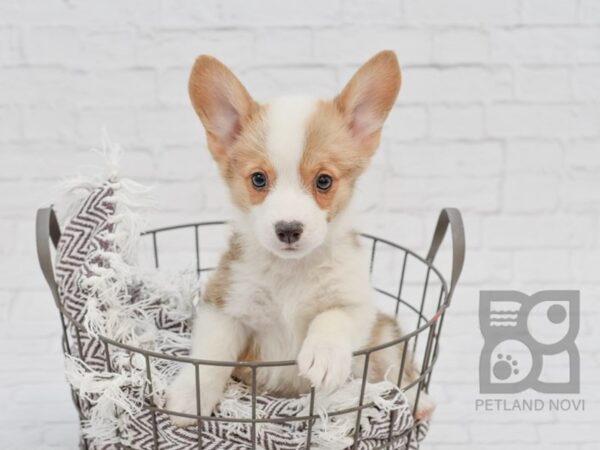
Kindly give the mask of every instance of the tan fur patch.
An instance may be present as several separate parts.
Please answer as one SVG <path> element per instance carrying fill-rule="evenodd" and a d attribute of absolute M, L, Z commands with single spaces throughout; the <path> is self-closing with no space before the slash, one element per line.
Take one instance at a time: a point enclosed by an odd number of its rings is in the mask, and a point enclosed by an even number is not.
<path fill-rule="evenodd" d="M 238 361 L 246 362 L 250 362 L 259 361 L 260 356 L 254 342 L 251 338 L 243 352 L 242 352 L 238 358 Z M 233 376 L 239 380 L 247 384 L 247 385 L 251 385 L 252 381 L 252 369 L 245 367 L 236 367 L 233 372 Z"/>
<path fill-rule="evenodd" d="M 207 55 L 201 55 L 196 59 L 190 75 L 188 86 L 189 95 L 195 110 L 204 125 L 207 135 L 208 146 L 215 160 L 220 164 L 227 158 L 228 147 L 251 119 L 258 107 L 242 84 L 226 66 L 215 58 Z"/>
<path fill-rule="evenodd" d="M 208 281 L 204 292 L 203 299 L 205 302 L 221 308 L 225 304 L 231 280 L 231 264 L 241 258 L 242 254 L 241 239 L 237 234 L 233 234 L 230 239 L 228 249 L 222 256 L 216 269 L 211 275 Z"/>
<path fill-rule="evenodd" d="M 365 170 L 369 160 L 379 145 L 382 126 L 390 111 L 398 94 L 400 86 L 400 69 L 395 54 L 390 51 L 383 51 L 374 56 L 358 70 L 338 96 L 331 102 L 321 101 L 307 127 L 305 146 L 300 168 L 301 179 L 304 185 L 312 194 L 319 207 L 328 212 L 328 219 L 332 220 L 349 203 L 357 177 Z M 333 185 L 327 192 L 318 191 L 315 185 L 316 179 L 321 173 L 333 177 Z"/>
<path fill-rule="evenodd" d="M 360 248 L 361 247 L 360 236 L 361 238 L 360 233 L 359 233 L 355 231 L 350 234 L 350 238 L 353 246 L 356 248 Z"/>
<path fill-rule="evenodd" d="M 392 108 L 400 89 L 401 81 L 401 73 L 397 58 L 393 51 L 381 51 L 360 67 L 338 96 L 334 99 L 334 103 L 345 117 L 347 126 L 352 132 L 353 136 L 360 141 L 362 150 L 369 155 L 373 155 L 379 144 L 382 126 Z"/>
<path fill-rule="evenodd" d="M 244 209 L 263 201 L 269 189 L 258 190 L 251 184 L 251 174 L 260 171 L 266 173 L 271 184 L 274 182 L 275 174 L 269 162 L 265 148 L 265 108 L 254 101 L 241 83 L 227 67 L 215 58 L 204 55 L 198 57 L 192 69 L 189 81 L 189 92 L 192 103 L 205 128 L 209 150 L 217 163 L 222 175 L 229 186 L 232 199 L 237 206 Z"/>
<path fill-rule="evenodd" d="M 276 183 L 276 174 L 266 151 L 266 137 L 265 108 L 261 105 L 255 112 L 253 116 L 243 127 L 238 137 L 228 150 L 228 156 L 222 167 L 222 174 L 230 189 L 232 201 L 240 208 L 247 209 L 251 206 L 261 203 L 269 192 L 270 187 Z M 268 179 L 268 185 L 265 189 L 259 190 L 252 185 L 251 177 L 254 172 L 262 172 L 266 174 Z"/>
<path fill-rule="evenodd" d="M 394 377 L 398 375 L 399 368 L 406 343 L 402 342 L 394 346 L 372 353 L 370 360 L 369 380 L 374 382 L 383 380 L 391 363 L 396 367 L 396 372 L 390 374 L 390 381 L 397 382 Z M 370 347 L 386 343 L 392 340 L 399 339 L 402 335 L 400 328 L 397 322 L 393 317 L 378 311 L 371 335 L 368 346 Z M 407 353 L 404 364 L 403 385 L 412 382 L 418 376 L 418 372 L 413 364 L 411 355 L 407 348 Z"/>
<path fill-rule="evenodd" d="M 347 204 L 351 197 L 355 181 L 368 165 L 369 155 L 363 152 L 347 127 L 344 118 L 333 102 L 321 101 L 308 123 L 305 140 L 305 146 L 300 166 L 301 179 L 306 189 L 310 192 L 321 209 L 328 211 L 328 220 L 333 219 Z M 319 191 L 315 185 L 316 178 L 321 174 L 326 174 L 332 177 L 333 181 L 332 188 L 326 192 Z"/>

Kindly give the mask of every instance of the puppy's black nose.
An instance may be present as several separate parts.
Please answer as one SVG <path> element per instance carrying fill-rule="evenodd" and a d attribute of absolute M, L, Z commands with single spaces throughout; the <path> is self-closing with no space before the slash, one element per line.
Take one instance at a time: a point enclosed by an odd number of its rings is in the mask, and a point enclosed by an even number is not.
<path fill-rule="evenodd" d="M 279 240 L 284 243 L 291 244 L 296 242 L 300 239 L 303 229 L 302 223 L 295 221 L 287 222 L 289 221 L 280 221 L 275 224 L 275 231 Z"/>

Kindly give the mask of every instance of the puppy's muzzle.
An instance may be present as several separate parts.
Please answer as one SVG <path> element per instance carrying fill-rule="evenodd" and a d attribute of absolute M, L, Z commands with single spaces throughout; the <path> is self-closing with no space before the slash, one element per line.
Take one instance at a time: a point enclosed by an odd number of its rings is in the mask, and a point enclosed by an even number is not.
<path fill-rule="evenodd" d="M 280 221 L 275 224 L 275 232 L 279 240 L 284 243 L 291 244 L 297 242 L 300 238 L 303 231 L 303 224 L 298 221 Z"/>

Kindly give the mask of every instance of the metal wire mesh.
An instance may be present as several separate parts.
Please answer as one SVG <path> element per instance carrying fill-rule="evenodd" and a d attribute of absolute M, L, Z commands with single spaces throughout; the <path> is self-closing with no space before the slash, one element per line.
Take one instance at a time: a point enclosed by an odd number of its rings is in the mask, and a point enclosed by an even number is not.
<path fill-rule="evenodd" d="M 428 256 L 424 258 L 401 245 L 367 234 L 361 235 L 370 250 L 370 269 L 373 288 L 377 294 L 380 308 L 400 319 L 407 332 L 397 339 L 354 352 L 353 359 L 363 359 L 360 392 L 354 407 L 328 412 L 328 416 L 356 415 L 353 449 L 357 449 L 361 439 L 359 426 L 363 410 L 374 405 L 364 400 L 371 355 L 396 345 L 401 351 L 401 366 L 396 383 L 404 392 L 414 386 L 418 387 L 413 413 L 418 409 L 421 391 L 428 392 L 434 366 L 439 354 L 440 337 L 446 312 L 464 260 L 464 234 L 458 210 L 442 210 Z M 315 389 L 310 390 L 308 415 L 289 417 L 261 418 L 256 415 L 257 371 L 278 367 L 295 365 L 297 361 L 208 361 L 153 352 L 121 343 L 100 335 L 104 348 L 106 370 L 112 371 L 110 355 L 116 347 L 143 358 L 146 367 L 145 406 L 152 416 L 153 449 L 160 450 L 156 415 L 162 413 L 195 419 L 198 431 L 197 449 L 203 449 L 202 426 L 204 421 L 229 422 L 251 425 L 251 449 L 257 449 L 257 425 L 261 423 L 288 423 L 292 421 L 303 421 L 306 425 L 305 449 L 310 449 L 314 422 L 320 417 L 315 411 Z M 224 366 L 234 368 L 245 368 L 251 372 L 250 386 L 252 410 L 251 417 L 237 418 L 201 415 L 200 370 L 201 366 Z M 154 360 L 167 360 L 192 365 L 196 374 L 196 415 L 166 409 L 155 404 L 153 397 L 151 364 Z M 50 259 L 49 238 L 56 247 L 61 234 L 52 210 L 48 209 L 38 211 L 38 253 L 43 270 L 54 296 L 60 315 L 63 332 L 63 348 L 66 355 L 81 357 L 82 336 L 88 332 L 61 304 L 56 283 L 48 263 Z M 216 227 L 223 227 L 224 222 L 202 222 L 155 229 L 142 234 L 149 240 L 154 267 L 161 268 L 161 241 L 174 232 L 187 233 L 190 244 L 183 247 L 191 250 L 191 255 L 198 277 L 205 277 L 214 269 L 213 265 L 204 263 L 203 252 L 216 252 L 212 239 L 202 237 L 204 231 Z M 433 262 L 449 223 L 453 234 L 453 254 L 452 277 L 449 285 Z M 395 416 L 393 412 L 390 416 L 389 435 L 386 443 L 377 449 L 395 448 L 393 444 L 413 433 L 417 433 L 421 424 L 417 423 L 403 435 L 395 436 L 391 432 Z M 420 370 L 419 377 L 407 384 L 403 383 L 404 365 L 412 363 Z M 73 390 L 73 399 L 81 420 L 84 400 Z M 84 449 L 92 448 L 90 442 L 84 436 L 81 441 Z M 67 329 L 69 324 L 75 331 L 75 341 Z"/>

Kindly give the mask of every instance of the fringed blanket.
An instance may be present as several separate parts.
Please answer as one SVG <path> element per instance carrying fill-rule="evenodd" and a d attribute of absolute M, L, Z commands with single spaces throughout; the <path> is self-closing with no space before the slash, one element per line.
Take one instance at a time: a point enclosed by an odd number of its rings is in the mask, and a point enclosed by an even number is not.
<path fill-rule="evenodd" d="M 165 388 L 178 369 L 176 363 L 158 358 L 146 358 L 141 354 L 105 344 L 98 336 L 104 336 L 141 349 L 172 355 L 187 355 L 190 345 L 188 324 L 198 298 L 199 286 L 195 272 L 167 276 L 142 270 L 135 265 L 136 243 L 139 231 L 133 200 L 142 189 L 132 182 L 114 177 L 103 182 L 84 185 L 86 193 L 64 224 L 56 258 L 56 273 L 63 308 L 83 327 L 78 330 L 71 321 L 67 321 L 66 362 L 67 379 L 73 387 L 82 422 L 82 436 L 91 448 L 174 449 L 196 449 L 200 439 L 205 450 L 243 450 L 252 448 L 251 425 L 219 421 L 202 421 L 200 433 L 197 427 L 179 428 L 171 424 L 168 416 L 157 412 L 154 416 L 148 408 L 152 399 L 159 406 L 163 401 Z M 366 385 L 365 402 L 375 404 L 363 410 L 360 423 L 358 448 L 362 450 L 381 448 L 391 441 L 390 449 L 417 448 L 426 431 L 425 425 L 418 426 L 418 432 L 407 432 L 415 425 L 406 398 L 392 383 L 384 382 Z M 320 418 L 312 423 L 311 448 L 332 450 L 350 448 L 354 443 L 356 413 L 329 416 L 328 413 L 357 405 L 360 380 L 354 380 L 329 396 L 316 395 L 314 407 Z M 291 421 L 284 423 L 263 423 L 256 426 L 256 448 L 268 450 L 288 450 L 305 448 L 308 430 L 307 421 Z M 256 418 L 291 418 L 309 414 L 309 396 L 285 399 L 262 395 L 257 398 Z M 232 380 L 214 417 L 251 418 L 251 396 L 246 386 Z M 146 377 L 147 365 L 151 370 L 152 385 Z"/>

